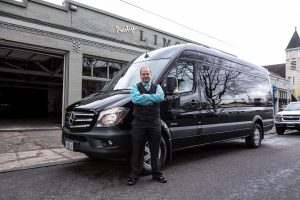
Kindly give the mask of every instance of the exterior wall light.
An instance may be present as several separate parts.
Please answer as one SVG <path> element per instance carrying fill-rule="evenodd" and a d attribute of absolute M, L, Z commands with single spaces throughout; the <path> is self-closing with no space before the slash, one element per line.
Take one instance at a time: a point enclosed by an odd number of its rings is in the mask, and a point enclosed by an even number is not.
<path fill-rule="evenodd" d="M 78 7 L 78 6 L 70 4 L 69 8 L 70 8 L 71 11 L 77 11 Z"/>

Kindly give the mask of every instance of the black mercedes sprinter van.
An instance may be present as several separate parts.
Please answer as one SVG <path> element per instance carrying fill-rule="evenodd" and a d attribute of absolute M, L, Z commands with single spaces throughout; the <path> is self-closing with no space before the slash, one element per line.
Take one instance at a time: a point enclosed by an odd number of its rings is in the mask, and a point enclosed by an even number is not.
<path fill-rule="evenodd" d="M 161 85 L 165 93 L 165 99 L 161 104 L 162 138 L 159 155 L 161 166 L 165 163 L 166 159 L 171 159 L 172 152 L 205 144 L 240 138 L 245 139 L 246 144 L 251 148 L 259 147 L 264 136 L 264 132 L 272 128 L 273 122 L 273 113 L 271 87 L 268 72 L 264 68 L 248 63 L 228 54 L 205 47 L 193 44 L 181 44 L 152 51 L 140 56 L 129 66 L 122 69 L 102 90 L 71 105 L 67 109 L 65 115 L 65 121 L 62 131 L 62 143 L 67 149 L 84 153 L 90 157 L 113 158 L 127 158 L 130 152 L 130 135 L 133 105 L 130 98 L 130 92 L 132 85 L 140 81 L 139 71 L 142 66 L 147 66 L 151 68 L 153 82 Z M 145 151 L 144 170 L 150 170 L 150 152 L 146 143 Z"/>

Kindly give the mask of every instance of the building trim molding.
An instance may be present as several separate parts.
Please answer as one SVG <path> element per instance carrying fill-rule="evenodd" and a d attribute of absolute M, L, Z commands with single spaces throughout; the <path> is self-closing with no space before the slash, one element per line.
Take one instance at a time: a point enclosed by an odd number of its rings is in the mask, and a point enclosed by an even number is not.
<path fill-rule="evenodd" d="M 39 29 L 20 25 L 9 23 L 5 23 L 7 22 L 0 21 L 0 27 L 6 29 L 29 33 L 31 34 L 43 36 L 65 41 L 72 42 L 74 46 L 73 50 L 78 53 L 80 52 L 80 45 L 84 44 L 85 45 L 108 49 L 111 50 L 122 52 L 129 52 L 135 55 L 140 55 L 142 51 L 134 50 L 122 47 L 118 47 L 113 45 L 105 44 L 103 43 L 77 37 L 52 32 Z"/>
<path fill-rule="evenodd" d="M 121 40 L 118 40 L 114 38 L 109 37 L 102 35 L 97 34 L 88 32 L 81 30 L 60 25 L 44 22 L 35 19 L 27 18 L 26 18 L 22 16 L 15 15 L 10 13 L 5 13 L 7 12 L 0 11 L 0 23 L 1 21 L 1 17 L 9 18 L 13 20 L 21 21 L 26 22 L 32 24 L 38 25 L 50 28 L 58 29 L 62 31 L 65 31 L 70 32 L 76 34 L 80 34 L 82 35 L 100 39 L 121 44 L 127 45 L 145 50 L 151 51 L 149 50 L 154 50 L 155 48 L 149 46 L 136 44 L 137 43 L 132 43 Z"/>

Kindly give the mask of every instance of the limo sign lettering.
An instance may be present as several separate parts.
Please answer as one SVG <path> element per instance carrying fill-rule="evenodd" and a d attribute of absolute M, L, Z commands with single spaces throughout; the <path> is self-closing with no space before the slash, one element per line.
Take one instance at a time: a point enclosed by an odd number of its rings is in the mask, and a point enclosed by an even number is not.
<path fill-rule="evenodd" d="M 143 42 L 147 42 L 148 46 L 150 44 L 157 46 L 158 44 L 158 40 L 161 40 L 162 44 L 162 47 L 166 47 L 174 44 L 176 45 L 181 43 L 177 42 L 174 43 L 170 40 L 172 39 L 164 38 L 165 37 L 159 38 L 159 36 L 154 34 L 153 33 L 153 37 L 149 38 L 145 37 L 144 35 L 144 31 L 140 30 L 137 28 L 136 27 L 127 25 L 123 27 L 119 27 L 118 25 L 115 26 L 116 30 L 116 34 L 121 33 L 121 34 L 126 33 L 134 34 L 136 30 L 139 30 L 139 41 Z"/>
<path fill-rule="evenodd" d="M 116 33 L 129 33 L 133 34 L 138 28 L 133 27 L 135 26 L 130 26 L 120 27 L 116 25 L 115 28 L 116 26 Z"/>

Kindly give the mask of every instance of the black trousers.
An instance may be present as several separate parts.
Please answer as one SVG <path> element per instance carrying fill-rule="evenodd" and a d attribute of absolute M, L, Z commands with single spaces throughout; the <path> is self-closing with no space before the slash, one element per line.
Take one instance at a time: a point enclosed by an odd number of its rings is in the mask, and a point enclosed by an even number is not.
<path fill-rule="evenodd" d="M 134 119 L 132 123 L 132 129 L 131 133 L 132 137 L 132 142 L 131 165 L 131 170 L 128 177 L 139 177 L 140 173 L 142 172 L 144 159 L 144 151 L 146 142 L 148 141 L 150 146 L 151 159 L 152 175 L 155 176 L 162 174 L 158 171 L 160 167 L 160 163 L 158 163 L 158 158 L 159 148 L 161 140 L 161 130 L 160 119 L 156 119 L 153 121 L 145 121 Z"/>

